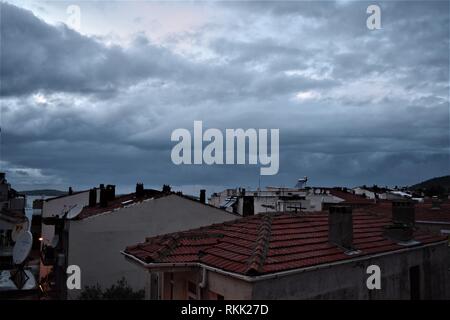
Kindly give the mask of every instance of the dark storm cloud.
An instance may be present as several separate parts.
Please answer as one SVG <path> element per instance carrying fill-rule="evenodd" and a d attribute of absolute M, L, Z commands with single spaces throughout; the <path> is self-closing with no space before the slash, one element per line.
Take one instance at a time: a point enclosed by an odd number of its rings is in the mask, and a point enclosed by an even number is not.
<path fill-rule="evenodd" d="M 1 55 L 2 95 L 16 95 L 27 94 L 40 90 L 85 93 L 111 93 L 117 90 L 122 86 L 126 86 L 144 79 L 176 76 L 179 62 L 171 53 L 164 49 L 150 44 L 146 39 L 137 38 L 130 48 L 124 48 L 116 45 L 108 46 L 94 39 L 83 36 L 64 25 L 52 26 L 35 17 L 32 12 L 21 9 L 6 3 L 1 3 L 1 40 L 2 44 Z"/>
<path fill-rule="evenodd" d="M 203 120 L 205 128 L 280 128 L 280 173 L 275 177 L 261 177 L 262 185 L 292 185 L 298 176 L 310 175 L 313 185 L 405 184 L 449 172 L 448 43 L 448 3 L 382 2 L 382 30 L 368 31 L 365 24 L 367 2 L 290 2 L 218 3 L 217 10 L 229 11 L 232 17 L 226 23 L 213 21 L 196 32 L 173 36 L 170 45 L 156 45 L 141 34 L 128 46 L 106 45 L 100 40 L 82 35 L 62 25 L 52 26 L 37 18 L 31 12 L 2 3 L 2 61 L 1 72 L 3 161 L 21 184 L 26 185 L 27 181 L 18 179 L 28 173 L 28 184 L 69 185 L 88 186 L 102 182 L 131 186 L 137 181 L 144 181 L 153 186 L 169 183 L 174 185 L 255 186 L 259 179 L 259 169 L 251 166 L 174 166 L 170 159 L 170 132 L 181 127 L 192 130 L 193 120 Z M 173 47 L 180 41 L 197 46 L 206 57 L 179 54 Z"/>

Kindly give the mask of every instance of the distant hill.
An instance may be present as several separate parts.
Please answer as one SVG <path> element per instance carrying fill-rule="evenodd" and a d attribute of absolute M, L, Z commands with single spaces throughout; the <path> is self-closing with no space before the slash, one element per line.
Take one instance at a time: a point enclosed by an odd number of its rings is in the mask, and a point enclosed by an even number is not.
<path fill-rule="evenodd" d="M 417 184 L 411 186 L 410 189 L 416 190 L 419 189 L 427 189 L 439 187 L 440 189 L 441 187 L 447 190 L 450 188 L 450 175 L 446 175 L 448 176 L 437 177 L 427 180 Z"/>
<path fill-rule="evenodd" d="M 24 194 L 28 196 L 39 196 L 43 195 L 48 196 L 60 196 L 68 194 L 66 193 L 68 192 L 58 190 L 50 189 L 41 189 L 39 190 L 33 190 L 21 191 L 18 193 Z"/>

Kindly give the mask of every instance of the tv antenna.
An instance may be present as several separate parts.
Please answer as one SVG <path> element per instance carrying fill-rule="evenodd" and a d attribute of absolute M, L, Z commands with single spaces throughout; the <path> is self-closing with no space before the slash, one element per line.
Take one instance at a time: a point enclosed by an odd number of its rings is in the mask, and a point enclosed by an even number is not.
<path fill-rule="evenodd" d="M 21 223 L 15 225 L 13 231 L 12 229 L 11 238 L 15 243 L 22 232 L 30 230 L 29 229 L 29 220 L 26 216 L 25 218 L 26 220 Z"/>

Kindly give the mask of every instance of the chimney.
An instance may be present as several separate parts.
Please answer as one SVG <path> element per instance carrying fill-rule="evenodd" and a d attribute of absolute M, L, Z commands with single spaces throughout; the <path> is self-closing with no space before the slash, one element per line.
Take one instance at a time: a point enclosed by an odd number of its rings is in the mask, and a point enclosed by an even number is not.
<path fill-rule="evenodd" d="M 329 209 L 329 229 L 328 234 L 329 238 L 329 242 L 335 244 L 340 247 L 348 249 L 352 249 L 353 235 L 353 229 L 352 208 L 349 206 L 331 206 Z"/>
<path fill-rule="evenodd" d="M 101 188 L 100 191 L 100 207 L 107 207 L 108 197 L 107 199 L 108 193 L 107 189 L 103 188 Z"/>
<path fill-rule="evenodd" d="M 206 203 L 206 191 L 205 189 L 201 189 L 200 192 L 200 202 L 202 203 Z"/>
<path fill-rule="evenodd" d="M 384 234 L 385 237 L 393 241 L 400 242 L 405 242 L 413 239 L 413 235 L 415 222 L 415 215 L 414 202 L 407 200 L 398 200 L 393 202 L 392 203 L 392 224 L 385 227 Z"/>
<path fill-rule="evenodd" d="M 410 227 L 414 227 L 415 223 L 415 213 L 414 202 L 409 200 L 398 200 L 392 202 L 392 220 L 394 224 L 401 225 L 405 225 Z"/>
<path fill-rule="evenodd" d="M 115 198 L 115 185 L 107 185 L 106 189 L 107 193 L 107 200 L 110 201 L 114 200 Z"/>
<path fill-rule="evenodd" d="M 441 204 L 439 198 L 437 196 L 433 196 L 432 199 L 432 208 L 430 209 L 435 210 L 440 210 L 441 208 Z"/>
<path fill-rule="evenodd" d="M 144 196 L 144 187 L 143 183 L 137 183 L 136 185 L 136 189 L 135 193 L 136 197 L 138 197 L 139 198 Z"/>
<path fill-rule="evenodd" d="M 96 206 L 97 198 L 97 192 L 95 188 L 93 188 L 89 190 L 89 207 L 94 207 Z"/>
<path fill-rule="evenodd" d="M 243 205 L 242 214 L 244 217 L 247 216 L 254 215 L 254 197 L 252 196 L 243 196 Z"/>

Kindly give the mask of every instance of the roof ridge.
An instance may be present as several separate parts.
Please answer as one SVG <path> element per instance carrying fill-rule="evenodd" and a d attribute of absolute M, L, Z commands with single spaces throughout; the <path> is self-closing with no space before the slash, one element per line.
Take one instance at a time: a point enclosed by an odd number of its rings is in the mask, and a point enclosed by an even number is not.
<path fill-rule="evenodd" d="M 157 250 L 146 257 L 146 262 L 155 262 L 166 256 L 174 249 L 175 249 L 178 244 L 180 238 L 181 237 L 175 234 L 176 235 L 171 235 L 168 237 L 160 239 L 160 243 L 162 247 Z"/>
<path fill-rule="evenodd" d="M 267 254 L 270 239 L 271 235 L 272 222 L 273 218 L 271 214 L 265 214 L 261 216 L 261 223 L 259 227 L 258 234 L 251 256 L 247 259 L 247 267 L 245 273 L 248 275 L 254 275 L 259 274 L 264 264 Z"/>

